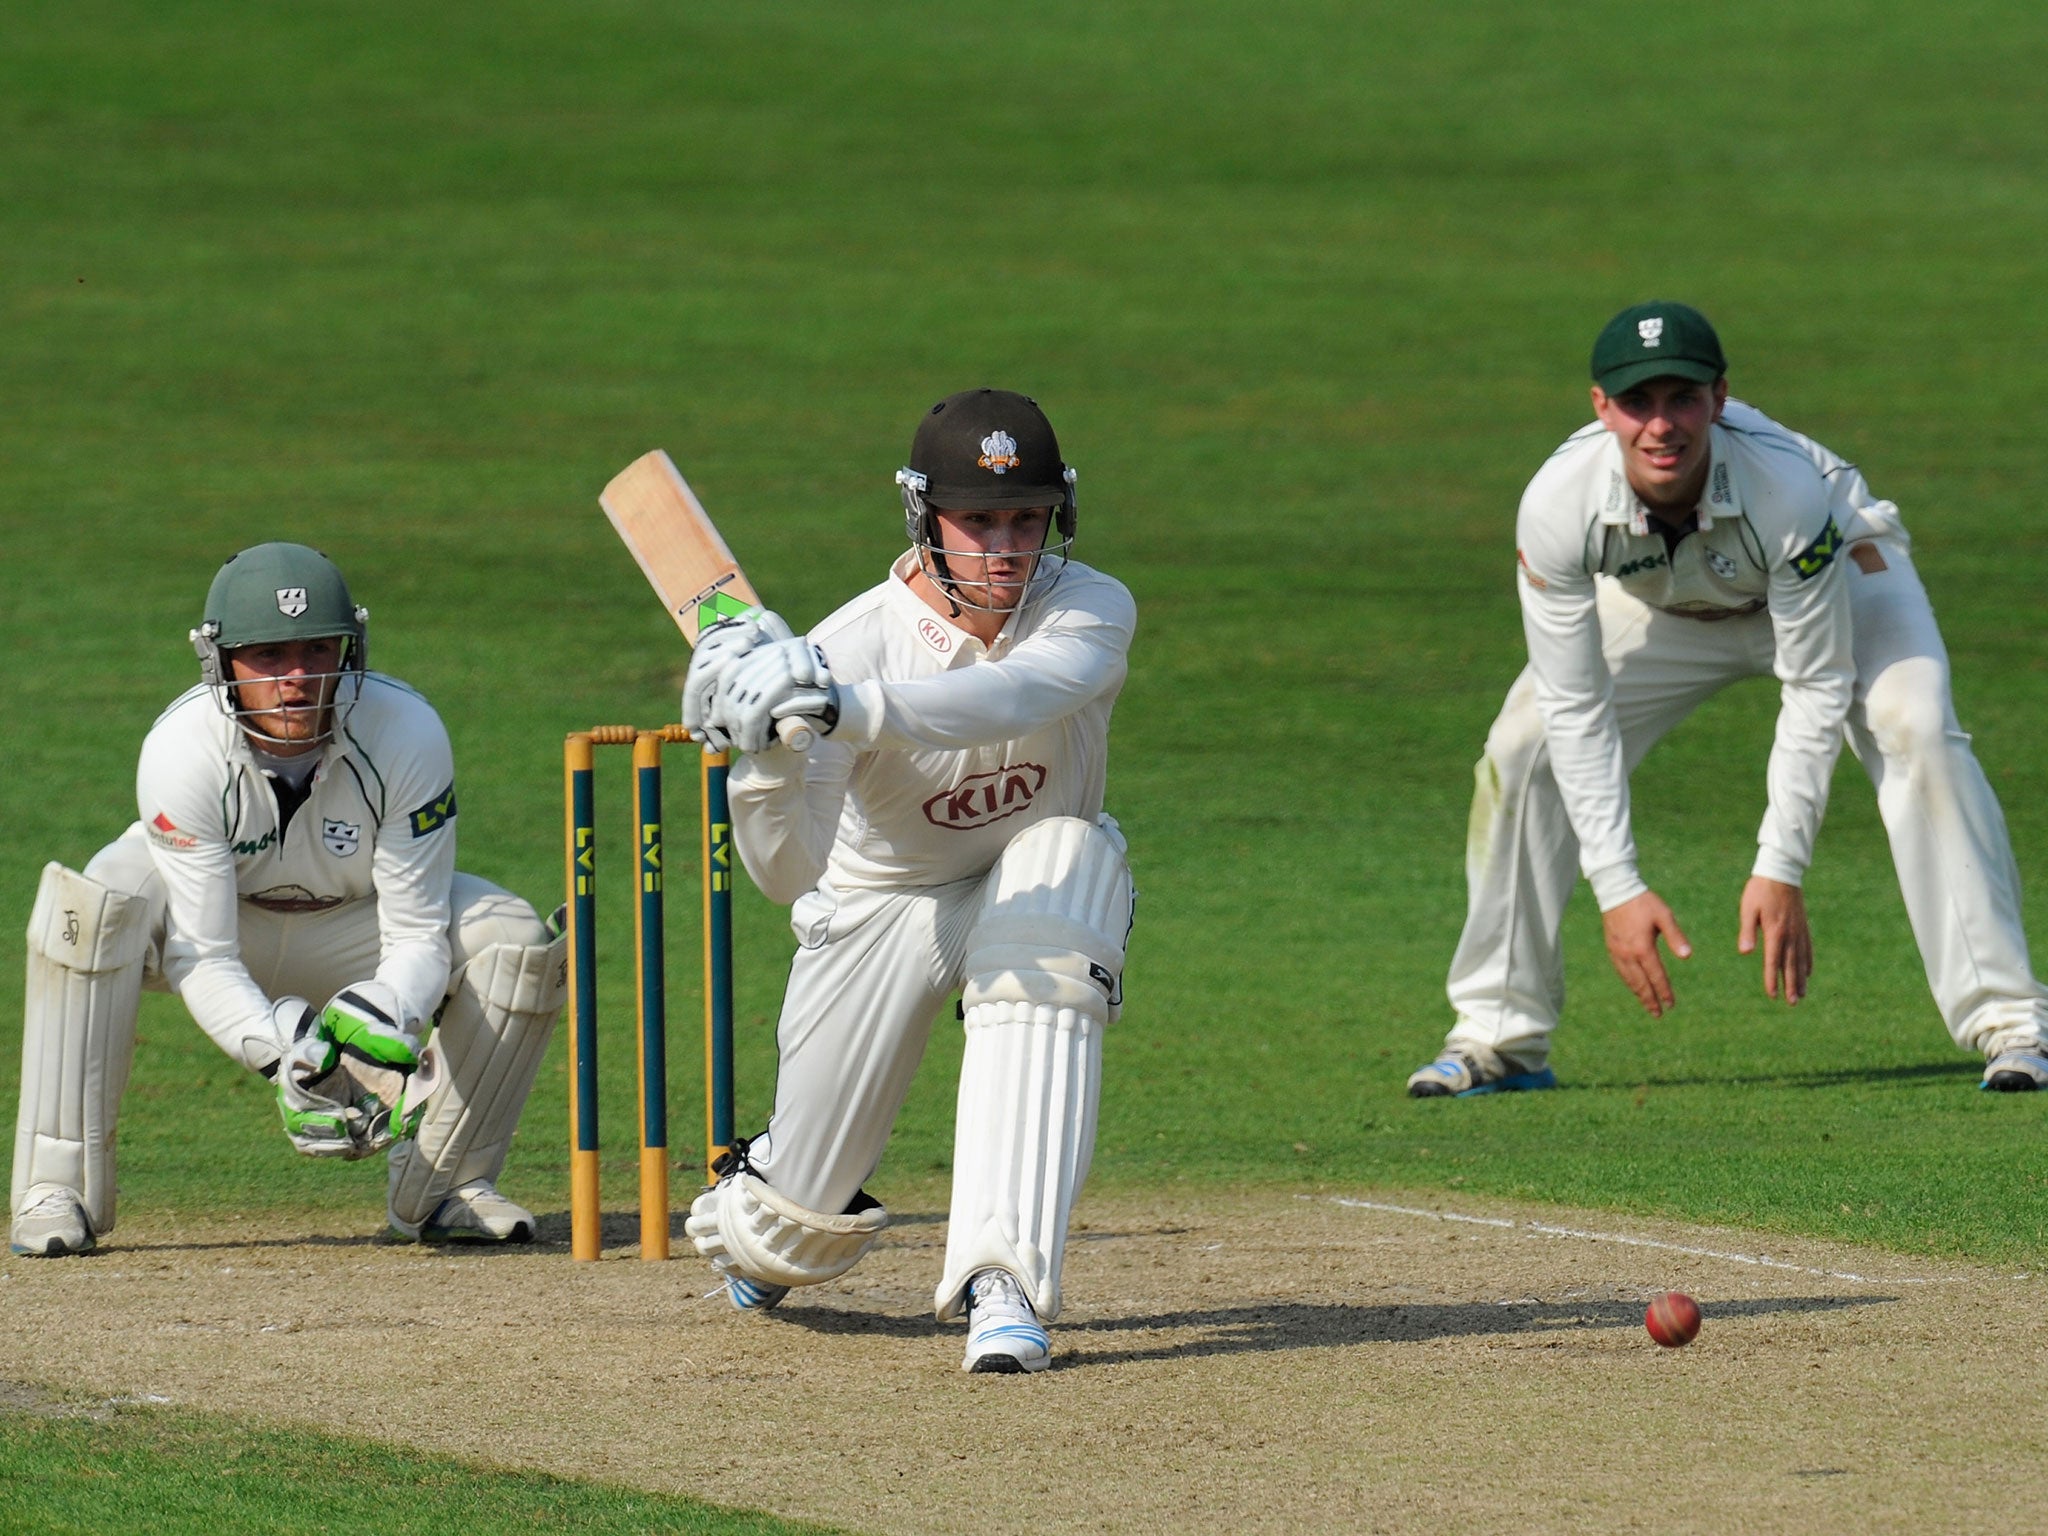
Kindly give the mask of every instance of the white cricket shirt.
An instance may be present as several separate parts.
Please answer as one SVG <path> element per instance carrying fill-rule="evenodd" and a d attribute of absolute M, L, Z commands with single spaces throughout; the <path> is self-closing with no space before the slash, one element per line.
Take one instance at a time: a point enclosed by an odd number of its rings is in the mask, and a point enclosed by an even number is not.
<path fill-rule="evenodd" d="M 1050 590 L 1013 614 L 991 646 L 949 623 L 907 586 L 915 552 L 898 559 L 887 579 L 839 609 L 811 631 L 840 686 L 840 721 L 802 756 L 778 745 L 742 760 L 730 779 L 736 843 L 749 874 L 770 899 L 789 904 L 825 879 L 837 889 L 933 886 L 987 872 L 1011 839 L 1034 822 L 1063 815 L 1095 820 L 1103 810 L 1110 715 L 1124 680 L 1136 618 L 1134 600 L 1120 581 L 1070 560 Z"/>
<path fill-rule="evenodd" d="M 1849 606 L 1834 555 L 1842 541 L 1821 473 L 1795 440 L 1755 412 L 1711 426 L 1710 464 L 1696 529 L 1669 548 L 1625 477 L 1621 444 L 1598 422 L 1581 429 L 1556 450 L 1524 491 L 1517 522 L 1523 624 L 1554 769 L 1581 852 L 1581 865 L 1604 912 L 1645 891 L 1631 832 L 1628 780 L 1595 602 L 1595 577 L 1604 575 L 1653 608 L 1707 622 L 1768 611 L 1782 702 L 1767 769 L 1768 799 L 1754 873 L 1797 886 L 1811 859 L 1854 682 Z"/>
<path fill-rule="evenodd" d="M 169 928 L 163 973 L 204 1029 L 221 1040 L 267 1032 L 271 1002 L 241 963 L 238 930 L 242 902 L 277 912 L 315 914 L 374 896 L 382 951 L 375 978 L 391 986 L 414 1019 L 428 1019 L 446 994 L 450 957 L 447 933 L 456 844 L 452 752 L 444 725 L 428 701 L 400 681 L 371 672 L 336 738 L 325 745 L 304 802 L 285 821 L 275 785 L 258 767 L 245 735 L 203 684 L 186 692 L 159 717 L 143 742 L 137 774 L 137 808 L 168 897 Z"/>

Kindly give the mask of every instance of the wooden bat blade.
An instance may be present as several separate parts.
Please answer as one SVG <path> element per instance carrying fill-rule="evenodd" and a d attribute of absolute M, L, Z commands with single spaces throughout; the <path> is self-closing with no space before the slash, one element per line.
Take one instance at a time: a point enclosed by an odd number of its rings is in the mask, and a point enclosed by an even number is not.
<path fill-rule="evenodd" d="M 724 618 L 742 616 L 760 607 L 759 600 L 717 529 L 666 452 L 656 449 L 633 462 L 612 479 L 599 498 L 611 523 L 692 646 L 703 629 Z"/>
<path fill-rule="evenodd" d="M 654 449 L 615 475 L 600 496 L 600 502 L 613 527 L 693 648 L 703 630 L 724 619 L 749 616 L 762 605 L 717 528 L 666 452 Z M 808 752 L 815 737 L 810 725 L 797 717 L 776 721 L 777 736 L 796 752 Z"/>

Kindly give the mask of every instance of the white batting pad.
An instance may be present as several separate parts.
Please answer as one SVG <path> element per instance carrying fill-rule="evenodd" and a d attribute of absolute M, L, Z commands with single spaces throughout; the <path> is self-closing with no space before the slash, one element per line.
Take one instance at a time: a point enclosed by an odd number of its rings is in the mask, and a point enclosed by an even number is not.
<path fill-rule="evenodd" d="M 145 951 L 149 940 L 149 902 L 143 897 L 117 892 L 54 861 L 44 867 L 28 928 L 22 1071 L 12 1187 L 14 1205 L 32 1185 L 55 1184 L 77 1193 L 96 1236 L 112 1230 L 115 1218 L 115 1140 L 118 1110 L 132 1062 Z"/>
<path fill-rule="evenodd" d="M 968 1282 L 977 1271 L 994 1266 L 1018 1279 L 1041 1322 L 1054 1320 L 1061 1308 L 1060 1275 L 1068 1224 L 1091 1162 L 1097 1118 L 1103 1015 L 1040 1002 L 985 1002 L 966 1009 L 966 1038 L 958 1103 L 951 1211 L 944 1274 L 934 1297 L 937 1316 L 947 1322 L 961 1315 Z"/>
<path fill-rule="evenodd" d="M 730 1267 L 750 1279 L 791 1287 L 823 1283 L 844 1274 L 867 1252 L 888 1222 L 887 1210 L 877 1203 L 856 1213 L 831 1216 L 812 1211 L 781 1195 L 752 1172 L 740 1171 L 724 1178 L 694 1201 L 684 1229 L 699 1253 L 722 1271 Z"/>
<path fill-rule="evenodd" d="M 968 939 L 962 1000 L 966 1036 L 957 1107 L 952 1206 L 945 1271 L 934 1301 L 941 1321 L 959 1316 L 970 1277 L 982 1268 L 1003 1268 L 1017 1278 L 1041 1321 L 1051 1321 L 1061 1309 L 1060 1272 L 1068 1223 L 1091 1161 L 1097 1116 L 1102 1029 L 1117 1016 L 1133 894 L 1122 838 L 1113 825 L 1058 817 L 1030 828 L 1006 848 L 985 885 L 982 911 Z"/>
<path fill-rule="evenodd" d="M 564 999 L 566 935 L 546 945 L 497 944 L 483 950 L 461 969 L 428 1048 L 442 1081 L 429 1095 L 416 1141 L 395 1143 L 390 1156 L 389 1218 L 396 1229 L 416 1239 L 421 1225 L 452 1190 L 479 1180 L 495 1182 L 502 1170 L 516 1127 Z"/>
<path fill-rule="evenodd" d="M 1112 1022 L 1120 1012 L 1122 972 L 1132 917 L 1133 891 L 1122 839 L 1112 822 L 1104 826 L 1077 818 L 1055 818 L 1029 828 L 1006 849 L 985 883 L 981 912 L 967 941 L 962 1002 L 966 1010 L 988 1001 L 1034 1001 L 1075 1008 Z"/>

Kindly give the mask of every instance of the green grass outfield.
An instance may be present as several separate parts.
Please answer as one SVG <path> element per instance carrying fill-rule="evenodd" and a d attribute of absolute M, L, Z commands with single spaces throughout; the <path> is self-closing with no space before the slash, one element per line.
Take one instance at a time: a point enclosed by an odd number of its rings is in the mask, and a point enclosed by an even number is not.
<path fill-rule="evenodd" d="M 538 1474 L 496 1472 L 374 1443 L 287 1429 L 255 1428 L 213 1415 L 177 1413 L 125 1405 L 0 1417 L 0 1448 L 7 1456 L 7 1475 L 0 1487 L 0 1529 L 52 1536 L 97 1536 L 111 1530 L 146 1530 L 165 1536 L 315 1536 L 336 1531 L 376 1531 L 382 1536 L 522 1536 L 537 1529 L 580 1536 L 643 1536 L 654 1531 L 689 1536 L 824 1536 L 833 1528 L 709 1506 L 701 1502 Z"/>
<path fill-rule="evenodd" d="M 1981 1095 L 1928 1000 L 1865 779 L 1846 760 L 1809 889 L 1821 960 L 1813 999 L 1793 1013 L 1767 1005 L 1732 943 L 1775 701 L 1761 685 L 1716 700 L 1636 777 L 1644 862 L 1696 940 L 1673 1017 L 1649 1023 L 1606 969 L 1590 904 L 1575 908 L 1557 1094 L 1412 1104 L 1400 1085 L 1448 1024 L 1440 981 L 1461 921 L 1468 771 L 1522 652 L 1510 572 L 1514 499 L 1543 454 L 1584 418 L 1583 356 L 1600 321 L 1639 297 L 1688 297 L 1720 322 L 1737 392 L 1855 457 L 1905 512 L 1956 663 L 1959 709 L 2000 792 L 2037 914 L 2048 900 L 2048 648 L 2043 471 L 2048 26 L 2029 4 L 1736 3 L 1684 14 L 1596 0 L 1566 8 L 1373 4 L 675 7 L 646 4 L 9 6 L 0 65 L 0 721 L 0 911 L 18 934 L 44 859 L 80 864 L 130 818 L 134 751 L 154 712 L 196 675 L 184 638 L 217 562 L 241 545 L 285 535 L 328 548 L 372 610 L 372 659 L 436 700 L 458 748 L 465 866 L 547 903 L 560 885 L 559 739 L 571 727 L 672 717 L 683 649 L 594 505 L 606 476 L 650 445 L 672 450 L 768 598 L 802 626 L 881 574 L 901 536 L 891 478 L 920 409 L 951 389 L 992 381 L 1038 394 L 1081 473 L 1082 554 L 1132 585 L 1142 617 L 1110 778 L 1143 892 L 1124 1021 L 1111 1037 L 1095 1179 L 1128 1189 L 1175 1181 L 1508 1194 L 2032 1265 L 2048 1254 L 2042 1099 Z M 148 998 L 122 1139 L 129 1207 L 276 1210 L 343 1201 L 380 1220 L 382 1166 L 331 1168 L 289 1157 L 268 1103 L 164 998 Z M 741 1121 L 766 1112 L 776 991 L 790 942 L 779 913 L 742 892 Z M 876 1187 L 928 1187 L 949 1161 L 955 1032 L 942 1029 Z M 528 1114 L 507 1184 L 546 1213 L 566 1203 L 565 1086 L 557 1047 Z M 623 1080 L 611 1095 L 609 1189 L 625 1200 L 634 1151 Z M 679 1158 L 699 1134 L 693 1047 L 674 1046 Z M 0 943 L 0 997 L 20 996 L 19 945 Z M 15 1079 L 12 1013 L 0 1028 L 0 1103 Z M 606 978 L 623 1073 L 627 984 Z M 687 1000 L 694 941 L 679 934 L 674 995 Z M 613 773 L 614 871 L 628 816 Z"/>

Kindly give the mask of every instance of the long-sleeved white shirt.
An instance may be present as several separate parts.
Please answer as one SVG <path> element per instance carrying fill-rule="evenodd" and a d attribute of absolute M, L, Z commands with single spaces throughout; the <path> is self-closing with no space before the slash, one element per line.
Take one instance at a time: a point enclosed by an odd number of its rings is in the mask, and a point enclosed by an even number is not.
<path fill-rule="evenodd" d="M 1581 865 L 1604 911 L 1645 891 L 1631 831 L 1627 773 L 1597 615 L 1595 577 L 1605 576 L 1651 607 L 1705 621 L 1768 610 L 1782 702 L 1767 770 L 1768 799 L 1753 873 L 1796 886 L 1810 861 L 1851 696 L 1853 666 L 1848 600 L 1834 556 L 1842 540 L 1821 473 L 1798 439 L 1745 407 L 1734 419 L 1711 427 L 1711 460 L 1696 529 L 1669 548 L 1627 481 L 1619 441 L 1597 422 L 1572 435 L 1547 461 L 1524 492 L 1517 523 L 1524 630 L 1555 774 L 1581 848 Z"/>
<path fill-rule="evenodd" d="M 309 915 L 375 897 L 382 950 L 375 978 L 391 986 L 412 1019 L 426 1020 L 440 1004 L 448 984 L 450 899 L 456 849 L 452 751 L 443 723 L 428 701 L 401 682 L 375 672 L 368 674 L 338 736 L 324 747 L 305 799 L 286 821 L 281 815 L 277 787 L 260 769 L 243 732 L 202 684 L 181 696 L 157 720 L 143 742 L 137 777 L 138 811 L 169 901 L 164 974 L 203 1029 L 237 1053 L 240 1039 L 269 1033 L 270 1001 L 243 964 L 238 940 L 241 905 Z"/>
<path fill-rule="evenodd" d="M 1103 810 L 1110 715 L 1124 680 L 1136 616 L 1129 590 L 1111 577 L 1070 560 L 1050 590 L 1013 614 L 991 646 L 946 621 L 906 585 L 915 557 L 906 553 L 884 581 L 828 616 L 808 637 L 823 649 L 841 691 L 839 723 L 805 755 L 777 745 L 742 760 L 730 779 L 736 843 L 751 878 L 771 899 L 788 904 L 824 880 L 837 889 L 933 886 L 986 872 L 1018 831 L 1056 815 L 1095 819 Z"/>

